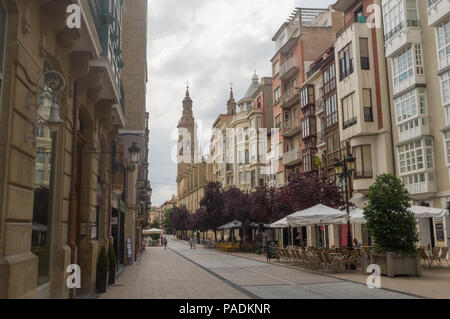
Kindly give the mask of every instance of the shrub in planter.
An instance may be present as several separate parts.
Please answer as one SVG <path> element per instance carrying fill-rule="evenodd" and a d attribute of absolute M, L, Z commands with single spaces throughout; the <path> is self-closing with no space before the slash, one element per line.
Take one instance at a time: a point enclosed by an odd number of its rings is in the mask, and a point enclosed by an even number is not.
<path fill-rule="evenodd" d="M 375 240 L 375 257 L 379 262 L 382 269 L 382 273 L 388 273 L 389 276 L 406 272 L 405 274 L 414 274 L 420 271 L 420 261 L 417 256 L 416 244 L 419 239 L 416 226 L 416 221 L 414 215 L 409 209 L 410 205 L 407 191 L 401 180 L 391 174 L 384 174 L 377 177 L 375 183 L 369 188 L 368 203 L 364 208 L 364 214 L 367 224 L 367 229 L 370 235 Z M 417 269 L 417 260 L 419 260 L 419 269 Z M 383 269 L 384 266 L 392 269 Z M 387 262 L 382 262 L 384 257 Z M 376 260 L 372 262 L 378 263 Z"/>
<path fill-rule="evenodd" d="M 114 249 L 114 248 L 111 242 L 108 250 L 109 270 L 108 283 L 110 284 L 114 284 L 115 282 L 115 278 L 117 266 L 117 260 Z"/>
<path fill-rule="evenodd" d="M 106 292 L 107 285 L 108 281 L 109 263 L 108 255 L 107 255 L 106 251 L 105 246 L 102 246 L 99 257 L 98 256 L 97 267 L 96 287 L 98 293 L 102 293 Z"/>

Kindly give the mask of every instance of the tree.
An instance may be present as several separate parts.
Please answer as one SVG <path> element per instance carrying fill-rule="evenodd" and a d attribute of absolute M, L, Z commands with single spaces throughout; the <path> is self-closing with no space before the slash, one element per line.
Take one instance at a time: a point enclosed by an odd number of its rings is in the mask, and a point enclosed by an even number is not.
<path fill-rule="evenodd" d="M 233 220 L 234 219 L 239 220 L 242 224 L 242 228 L 241 239 L 245 239 L 248 227 L 251 222 L 252 222 L 250 213 L 251 209 L 251 199 L 249 194 L 243 192 L 239 189 L 235 187 L 231 187 L 223 193 L 225 205 L 224 208 L 224 212 L 222 222 L 224 224 Z"/>
<path fill-rule="evenodd" d="M 200 202 L 200 205 L 205 208 L 207 212 L 207 216 L 206 221 L 208 228 L 214 230 L 216 239 L 217 241 L 216 231 L 219 226 L 223 225 L 225 203 L 221 183 L 217 182 L 211 182 L 206 185 L 205 189 L 204 196 Z"/>
<path fill-rule="evenodd" d="M 280 199 L 280 195 L 274 187 L 262 186 L 264 187 L 259 187 L 256 191 L 251 194 L 251 210 L 250 212 L 252 221 L 259 224 L 272 223 L 284 217 L 291 212 L 292 208 L 289 206 L 284 204 Z"/>
<path fill-rule="evenodd" d="M 401 180 L 391 174 L 378 175 L 374 184 L 369 188 L 368 203 L 364 208 L 364 216 L 367 222 L 366 226 L 370 235 L 374 240 L 376 245 L 376 250 L 379 252 L 416 253 L 416 244 L 419 239 L 414 215 L 409 209 L 410 205 L 407 191 Z"/>
<path fill-rule="evenodd" d="M 322 204 L 334 208 L 342 208 L 344 205 L 340 191 L 334 182 L 322 177 L 319 177 L 317 173 L 312 172 L 310 173 L 299 173 L 292 175 L 289 183 L 280 190 L 279 198 L 282 203 L 293 212 L 309 208 L 318 204 Z"/>
<path fill-rule="evenodd" d="M 189 216 L 189 211 L 184 207 L 180 207 L 182 208 L 175 207 L 172 211 L 170 215 L 170 222 L 172 226 L 175 230 L 183 231 L 187 230 L 187 223 Z"/>
<path fill-rule="evenodd" d="M 171 211 L 172 213 L 173 208 L 169 208 L 165 213 L 162 223 L 163 229 L 169 230 L 172 229 L 171 221 L 170 217 Z"/>

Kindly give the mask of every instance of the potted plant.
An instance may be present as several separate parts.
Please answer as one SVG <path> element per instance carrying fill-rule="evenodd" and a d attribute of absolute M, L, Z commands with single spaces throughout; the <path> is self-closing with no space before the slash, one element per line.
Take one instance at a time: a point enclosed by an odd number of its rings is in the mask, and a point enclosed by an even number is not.
<path fill-rule="evenodd" d="M 96 286 L 98 294 L 99 293 L 105 293 L 106 291 L 108 280 L 109 263 L 108 256 L 106 252 L 105 246 L 102 246 L 99 257 L 98 256 L 97 267 Z"/>
<path fill-rule="evenodd" d="M 108 283 L 111 285 L 115 283 L 116 275 L 117 260 L 114 249 L 114 248 L 111 242 L 109 245 L 108 254 L 109 266 L 109 270 Z"/>
<path fill-rule="evenodd" d="M 414 215 L 409 209 L 410 205 L 407 191 L 401 180 L 391 174 L 384 174 L 377 177 L 375 183 L 369 188 L 368 203 L 364 208 L 364 215 L 368 232 L 375 242 L 375 247 L 374 251 L 371 255 L 371 263 L 379 265 L 381 269 L 381 274 L 391 277 L 398 275 L 407 275 L 420 276 L 421 272 L 420 259 L 417 252 L 416 245 L 419 239 Z"/>

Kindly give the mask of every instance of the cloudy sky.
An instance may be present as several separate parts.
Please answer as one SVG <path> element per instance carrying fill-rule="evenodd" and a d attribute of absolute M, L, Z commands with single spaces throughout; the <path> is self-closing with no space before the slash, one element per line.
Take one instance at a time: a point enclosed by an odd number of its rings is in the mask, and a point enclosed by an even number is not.
<path fill-rule="evenodd" d="M 194 116 L 201 126 L 209 128 L 220 113 L 226 112 L 226 102 L 229 96 L 230 83 L 233 83 L 236 100 L 240 99 L 246 91 L 255 70 L 259 76 L 271 76 L 271 67 L 270 60 L 276 52 L 271 38 L 296 7 L 326 7 L 336 1 L 329 0 L 149 0 L 148 51 L 149 76 L 147 108 L 150 113 L 150 178 L 153 190 L 152 201 L 153 205 L 160 205 L 176 193 L 176 164 L 172 159 L 171 153 L 176 144 L 176 127 L 182 111 L 182 103 L 188 82 L 194 104 L 193 108 Z"/>

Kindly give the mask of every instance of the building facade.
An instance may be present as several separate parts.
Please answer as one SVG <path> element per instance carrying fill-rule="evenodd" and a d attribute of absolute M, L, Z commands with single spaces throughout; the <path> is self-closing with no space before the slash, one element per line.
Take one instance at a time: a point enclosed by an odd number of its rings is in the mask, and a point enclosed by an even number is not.
<path fill-rule="evenodd" d="M 342 26 L 341 13 L 329 9 L 313 9 L 297 8 L 291 15 L 290 19 L 281 26 L 272 39 L 275 44 L 276 53 L 272 59 L 273 81 L 272 80 L 274 107 L 274 127 L 280 130 L 279 141 L 279 153 L 283 155 L 278 161 L 278 166 L 276 176 L 276 183 L 277 187 L 284 185 L 288 180 L 290 174 L 302 171 L 303 157 L 312 159 L 311 149 L 305 146 L 300 127 L 304 114 L 300 109 L 300 100 L 299 90 L 305 81 L 306 69 L 323 52 L 327 49 L 334 40 L 337 30 Z"/>
<path fill-rule="evenodd" d="M 124 8 L 129 1 L 112 0 L 108 1 L 6 1 L 0 2 L 0 63 L 1 67 L 0 132 L 0 298 L 63 298 L 93 295 L 95 291 L 97 257 L 102 246 L 108 246 L 112 241 L 110 228 L 113 192 L 113 158 L 116 154 L 110 150 L 119 130 L 124 128 L 126 108 L 121 74 L 124 67 L 122 51 L 126 51 L 122 42 L 122 24 Z M 66 7 L 74 2 L 81 9 L 81 29 L 68 29 L 66 22 Z M 80 289 L 68 289 L 66 267 L 71 264 L 78 264 L 82 272 Z M 109 17 L 107 26 L 103 17 Z"/>

